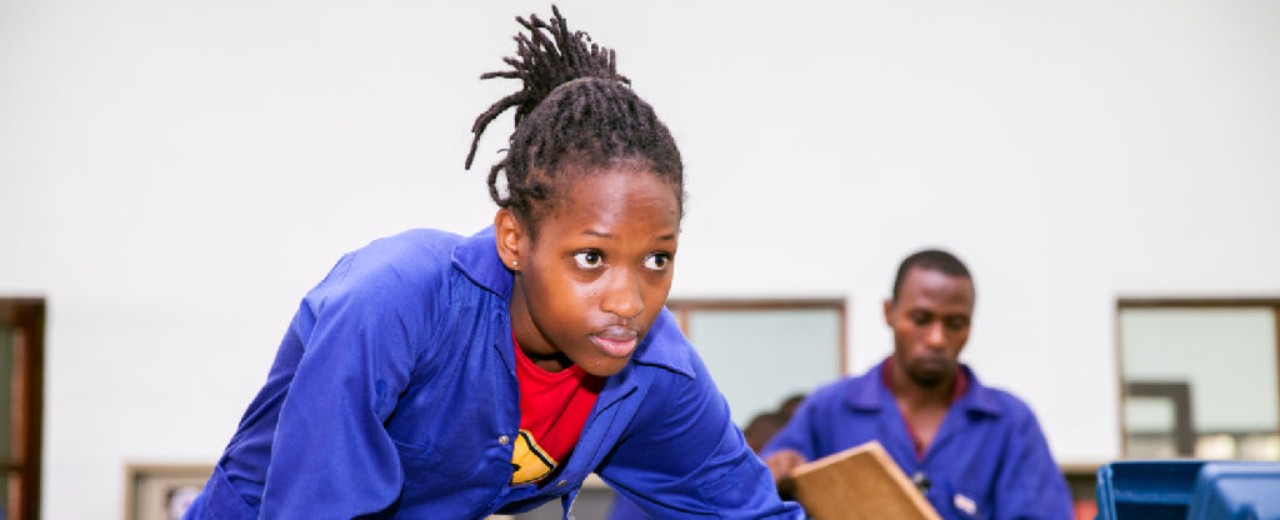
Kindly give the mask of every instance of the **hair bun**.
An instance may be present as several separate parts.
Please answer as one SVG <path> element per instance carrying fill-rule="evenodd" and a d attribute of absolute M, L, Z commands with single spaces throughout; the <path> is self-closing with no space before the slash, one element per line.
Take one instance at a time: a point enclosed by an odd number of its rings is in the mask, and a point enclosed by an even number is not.
<path fill-rule="evenodd" d="M 529 32 L 516 34 L 517 56 L 502 59 L 511 66 L 510 70 L 489 72 L 481 75 L 480 79 L 503 78 L 520 79 L 523 84 L 522 89 L 507 96 L 495 103 L 475 120 L 472 129 L 474 136 L 465 164 L 468 170 L 473 161 L 480 137 L 491 122 L 508 109 L 515 107 L 514 121 L 516 125 L 558 87 L 570 83 L 595 79 L 615 81 L 630 85 L 630 80 L 616 72 L 616 57 L 614 51 L 594 43 L 588 34 L 582 31 L 569 31 L 566 20 L 556 6 L 552 5 L 553 16 L 548 22 L 531 13 L 528 20 L 517 16 L 516 21 Z"/>

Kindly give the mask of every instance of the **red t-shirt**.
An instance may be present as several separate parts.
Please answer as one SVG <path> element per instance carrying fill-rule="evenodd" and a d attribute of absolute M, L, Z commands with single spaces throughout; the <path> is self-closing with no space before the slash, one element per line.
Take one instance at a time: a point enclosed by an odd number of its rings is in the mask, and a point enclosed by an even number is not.
<path fill-rule="evenodd" d="M 513 454 L 513 471 L 512 484 L 535 482 L 553 473 L 572 452 L 603 385 L 604 378 L 589 375 L 576 364 L 558 372 L 549 372 L 538 366 L 515 344 L 516 372 L 520 390 L 520 431 Z"/>

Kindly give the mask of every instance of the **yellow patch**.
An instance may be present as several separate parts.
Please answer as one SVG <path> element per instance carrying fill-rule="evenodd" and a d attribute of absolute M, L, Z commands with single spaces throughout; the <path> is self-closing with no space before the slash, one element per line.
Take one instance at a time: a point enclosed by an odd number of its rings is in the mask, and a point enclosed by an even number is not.
<path fill-rule="evenodd" d="M 512 461 L 513 473 L 511 481 L 512 485 L 534 482 L 548 476 L 556 467 L 557 462 L 544 452 L 532 437 L 528 431 L 521 429 L 518 434 L 513 449 Z"/>

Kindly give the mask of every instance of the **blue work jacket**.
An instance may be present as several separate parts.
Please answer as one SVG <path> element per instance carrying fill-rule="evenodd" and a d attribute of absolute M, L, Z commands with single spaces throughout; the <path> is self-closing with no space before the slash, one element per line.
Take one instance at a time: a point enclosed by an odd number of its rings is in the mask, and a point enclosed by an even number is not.
<path fill-rule="evenodd" d="M 608 379 L 571 455 L 558 471 L 539 484 L 512 485 L 512 452 L 520 421 L 519 394 L 508 308 L 514 278 L 498 258 L 492 228 L 468 238 L 437 231 L 417 230 L 378 240 L 344 257 L 304 299 L 283 340 L 265 385 L 251 404 L 188 518 L 230 520 L 238 519 L 407 518 L 464 519 L 529 510 L 546 501 L 560 499 L 567 515 L 585 477 L 593 472 L 658 518 L 795 518 L 803 515 L 796 504 L 780 501 L 766 467 L 753 454 L 730 419 L 728 406 L 670 314 L 664 310 L 623 370 Z"/>
<path fill-rule="evenodd" d="M 909 477 L 923 476 L 928 482 L 927 498 L 940 515 L 947 519 L 1073 519 L 1074 511 L 1064 476 L 1052 457 L 1045 438 L 1031 409 L 1012 394 L 982 385 L 968 366 L 962 366 L 969 379 L 969 389 L 951 406 L 923 458 L 919 458 L 893 395 L 882 381 L 883 363 L 862 376 L 846 378 L 817 389 L 805 400 L 787 426 L 766 445 L 762 458 L 783 448 L 794 449 L 812 461 L 876 439 Z"/>

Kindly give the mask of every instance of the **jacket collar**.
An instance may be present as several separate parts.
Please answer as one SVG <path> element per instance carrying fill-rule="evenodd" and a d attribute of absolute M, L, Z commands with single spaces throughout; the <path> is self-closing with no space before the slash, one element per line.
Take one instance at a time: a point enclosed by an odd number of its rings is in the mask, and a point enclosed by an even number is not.
<path fill-rule="evenodd" d="M 508 311 L 514 282 L 513 274 L 502 262 L 497 252 L 495 231 L 491 225 L 465 239 L 452 251 L 452 263 L 465 277 L 479 287 L 505 300 L 508 304 L 503 310 Z M 664 367 L 692 378 L 694 373 L 690 357 L 691 347 L 668 311 L 664 309 L 646 335 L 633 356 L 633 362 Z M 635 363 L 630 363 L 624 373 L 630 371 Z"/>
<path fill-rule="evenodd" d="M 882 371 L 886 364 L 882 362 L 861 377 L 852 379 L 845 397 L 846 405 L 855 409 L 869 411 L 877 411 L 887 404 L 894 403 L 893 396 L 889 389 L 884 385 Z M 969 388 L 954 404 L 967 412 L 991 415 L 1000 415 L 1000 409 L 995 391 L 981 383 L 968 365 L 962 363 L 961 368 L 969 378 Z"/>
<path fill-rule="evenodd" d="M 452 255 L 452 264 L 475 284 L 509 302 L 513 283 L 513 277 L 498 255 L 496 245 L 496 237 L 493 226 L 489 226 L 465 239 L 454 248 Z"/>

